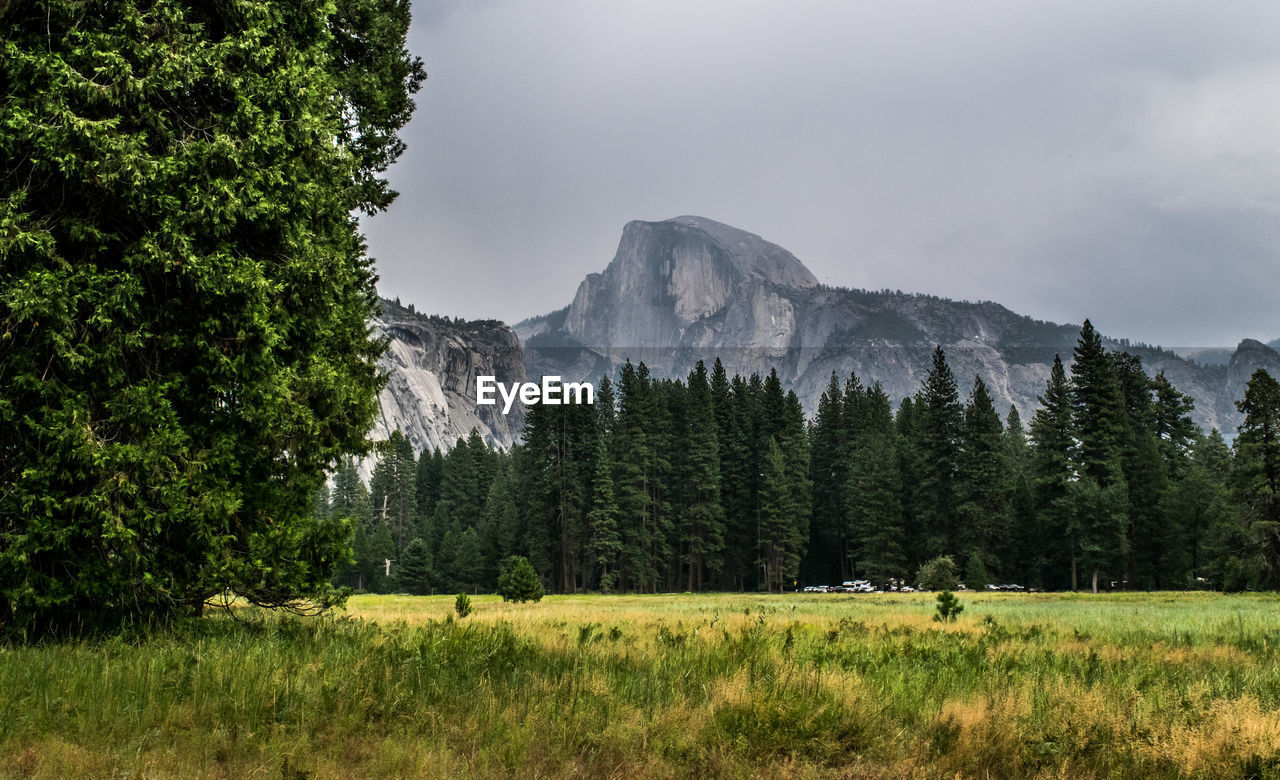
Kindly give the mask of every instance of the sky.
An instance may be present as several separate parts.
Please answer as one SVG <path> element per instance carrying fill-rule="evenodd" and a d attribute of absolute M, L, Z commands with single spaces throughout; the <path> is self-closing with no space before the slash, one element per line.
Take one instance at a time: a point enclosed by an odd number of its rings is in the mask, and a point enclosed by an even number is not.
<path fill-rule="evenodd" d="M 1106 335 L 1172 347 L 1234 346 L 1241 338 L 1280 338 L 1280 3 L 1089 0 L 707 1 L 417 0 L 408 44 L 429 73 L 403 137 L 409 148 L 388 174 L 400 200 L 362 225 L 381 277 L 380 291 L 426 312 L 513 322 L 567 306 L 584 276 L 608 265 L 626 222 L 698 214 L 757 234 L 793 252 L 824 284 L 867 289 L 897 289 L 965 300 L 991 300 L 1038 319 L 1075 324 L 1087 317 Z"/>

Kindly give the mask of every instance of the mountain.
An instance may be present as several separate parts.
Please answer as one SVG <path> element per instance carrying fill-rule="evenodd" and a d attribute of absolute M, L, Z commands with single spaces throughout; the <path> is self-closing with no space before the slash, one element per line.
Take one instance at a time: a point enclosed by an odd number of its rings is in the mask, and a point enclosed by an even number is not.
<path fill-rule="evenodd" d="M 878 380 L 894 401 L 915 393 L 929 369 L 934 345 L 941 345 L 965 395 L 978 374 L 984 379 L 1002 415 L 1012 403 L 1027 423 L 1038 405 L 1055 353 L 1069 364 L 1080 327 L 1033 320 L 992 302 L 971 303 L 887 290 L 877 292 L 824 286 L 792 253 L 756 235 L 702 217 L 684 216 L 660 222 L 628 222 L 615 255 L 603 272 L 587 275 L 567 308 L 518 323 L 514 328 L 523 343 L 526 373 L 533 378 L 551 374 L 579 381 L 613 373 L 624 360 L 644 361 L 657 376 L 684 376 L 698 359 L 721 359 L 730 374 L 777 371 L 784 385 L 794 389 L 811 412 L 834 371 L 842 382 L 853 370 L 865 384 Z M 1107 346 L 1139 355 L 1151 376 L 1163 370 L 1173 384 L 1196 400 L 1195 420 L 1207 430 L 1216 427 L 1230 437 L 1241 418 L 1233 405 L 1254 367 L 1280 365 L 1280 355 L 1266 345 L 1248 339 L 1221 365 L 1201 365 L 1157 347 L 1110 339 Z"/>
<path fill-rule="evenodd" d="M 379 398 L 380 410 L 370 437 L 383 441 L 398 427 L 418 452 L 435 448 L 447 449 L 476 427 L 487 443 L 506 449 L 518 439 L 523 429 L 523 409 L 518 403 L 504 416 L 500 406 L 476 406 L 475 377 L 490 374 L 506 384 L 525 381 L 524 358 L 518 338 L 509 326 L 494 320 L 468 321 L 420 314 L 396 301 L 383 300 L 383 313 L 372 321 L 373 327 L 388 340 L 388 348 L 380 364 L 389 379 Z"/>

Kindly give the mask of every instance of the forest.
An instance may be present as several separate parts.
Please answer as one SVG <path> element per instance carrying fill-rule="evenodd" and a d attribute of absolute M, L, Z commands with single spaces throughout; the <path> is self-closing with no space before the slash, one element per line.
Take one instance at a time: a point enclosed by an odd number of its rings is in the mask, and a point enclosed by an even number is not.
<path fill-rule="evenodd" d="M 368 489 L 347 461 L 317 496 L 318 515 L 355 520 L 354 561 L 337 576 L 337 584 L 371 592 L 492 592 L 501 562 L 514 554 L 528 558 L 550 592 L 781 591 L 861 577 L 876 583 L 912 582 L 921 564 L 949 555 L 970 588 L 1009 581 L 1040 590 L 1275 589 L 1280 583 L 1280 384 L 1260 369 L 1237 404 L 1245 417 L 1230 446 L 1218 430 L 1203 432 L 1191 421 L 1192 401 L 1161 374 L 1148 376 L 1138 356 L 1107 348 L 1086 319 L 1068 368 L 1057 358 L 1029 425 L 1012 406 L 1002 418 L 979 376 L 964 397 L 940 346 L 917 394 L 895 406 L 876 382 L 833 375 L 811 420 L 775 374 L 728 377 L 720 362 L 699 365 L 683 380 L 654 378 L 642 362 L 599 380 L 594 405 L 528 406 L 523 441 L 507 452 L 488 447 L 476 431 L 447 451 L 416 453 L 399 431 L 380 446 Z"/>

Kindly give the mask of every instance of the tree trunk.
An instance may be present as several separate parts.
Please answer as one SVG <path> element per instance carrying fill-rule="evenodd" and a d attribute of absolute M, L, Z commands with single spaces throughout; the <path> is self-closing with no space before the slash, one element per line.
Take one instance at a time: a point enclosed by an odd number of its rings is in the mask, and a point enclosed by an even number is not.
<path fill-rule="evenodd" d="M 1092 575 L 1092 591 L 1095 595 L 1099 592 L 1098 587 L 1099 570 L 1098 567 L 1094 567 Z"/>

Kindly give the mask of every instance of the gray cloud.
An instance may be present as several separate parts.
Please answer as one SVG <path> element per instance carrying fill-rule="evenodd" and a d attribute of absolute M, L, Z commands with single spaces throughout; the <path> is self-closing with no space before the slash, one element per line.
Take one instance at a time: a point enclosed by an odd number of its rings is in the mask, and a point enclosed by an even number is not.
<path fill-rule="evenodd" d="M 514 321 L 568 304 L 582 276 L 607 264 L 625 221 L 697 213 L 752 231 L 793 251 L 826 283 L 877 289 L 886 287 L 999 302 L 1033 317 L 1073 322 L 1089 316 L 1108 334 L 1170 345 L 1230 345 L 1244 337 L 1280 337 L 1280 262 L 1280 8 L 1269 2 L 1240 2 L 1228 9 L 1190 2 L 764 3 L 766 2 L 505 2 L 420 4 L 410 42 L 431 72 L 406 135 L 410 148 L 391 174 L 402 199 L 364 226 L 383 279 L 381 289 L 433 312 Z"/>

